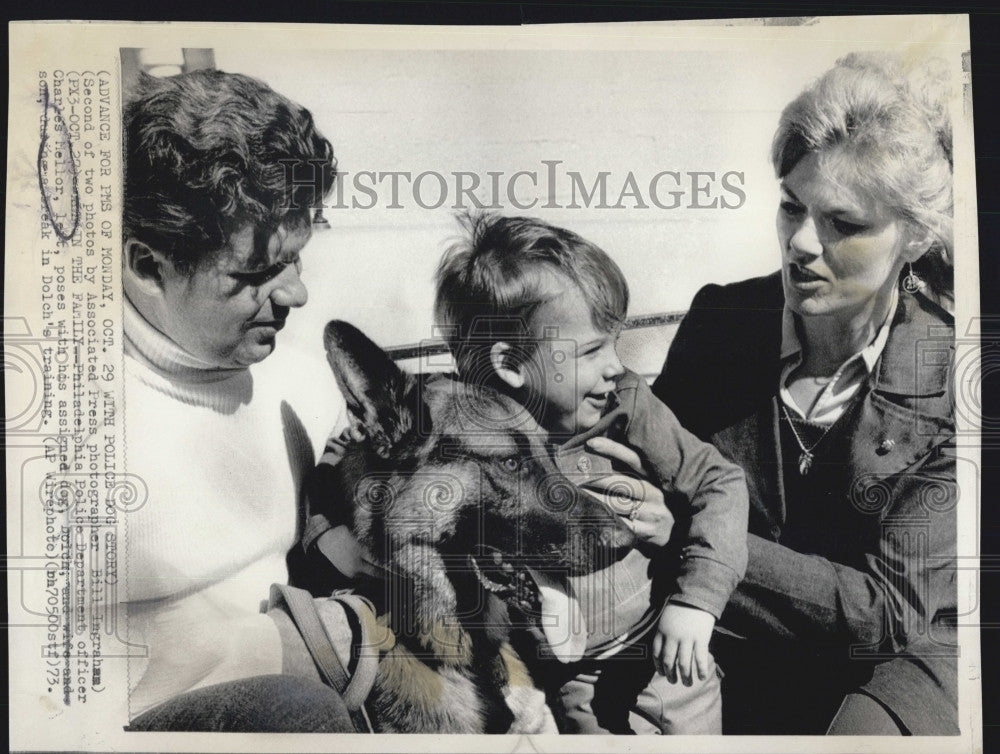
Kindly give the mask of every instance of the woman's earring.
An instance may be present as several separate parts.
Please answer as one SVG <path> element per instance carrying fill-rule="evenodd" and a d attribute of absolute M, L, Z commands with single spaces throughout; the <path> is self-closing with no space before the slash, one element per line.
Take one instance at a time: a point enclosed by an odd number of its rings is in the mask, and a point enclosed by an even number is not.
<path fill-rule="evenodd" d="M 925 283 L 912 271 L 912 264 L 908 263 L 908 272 L 902 282 L 902 286 L 905 291 L 912 294 L 922 291 Z"/>

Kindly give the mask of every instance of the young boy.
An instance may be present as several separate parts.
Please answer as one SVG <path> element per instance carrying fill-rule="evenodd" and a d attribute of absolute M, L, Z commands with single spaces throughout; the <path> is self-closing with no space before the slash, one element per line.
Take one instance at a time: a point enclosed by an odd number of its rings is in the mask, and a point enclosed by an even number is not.
<path fill-rule="evenodd" d="M 445 331 L 461 378 L 481 380 L 521 402 L 547 433 L 558 467 L 583 488 L 614 495 L 624 480 L 617 470 L 645 478 L 616 506 L 644 542 L 621 561 L 591 576 L 571 579 L 586 621 L 587 645 L 583 660 L 566 664 L 548 661 L 541 668 L 547 684 L 556 686 L 565 713 L 564 732 L 721 733 L 720 685 L 707 648 L 714 625 L 746 568 L 747 492 L 742 470 L 681 427 L 669 409 L 652 395 L 644 379 L 622 367 L 615 345 L 628 308 L 628 286 L 619 268 L 604 251 L 572 232 L 529 218 L 482 215 L 468 219 L 469 238 L 446 252 L 437 274 L 436 318 Z M 676 522 L 673 535 L 659 498 L 665 496 Z"/>
<path fill-rule="evenodd" d="M 566 733 L 721 733 L 720 684 L 707 648 L 713 627 L 746 567 L 747 492 L 741 469 L 680 427 L 670 410 L 654 397 L 643 379 L 623 367 L 614 348 L 628 306 L 628 287 L 620 270 L 605 252 L 575 234 L 534 219 L 484 214 L 468 218 L 469 238 L 446 252 L 437 274 L 436 317 L 447 336 L 461 378 L 482 381 L 516 399 L 542 426 L 559 469 L 586 490 L 612 500 L 641 541 L 625 558 L 590 576 L 569 579 L 585 621 L 586 643 L 583 659 L 566 662 L 538 658 L 540 647 L 517 647 L 557 707 L 562 707 L 561 728 Z M 322 520 L 312 526 L 317 548 L 347 577 L 366 571 L 363 555 L 344 527 Z M 321 489 L 331 466 L 321 464 L 310 484 Z M 332 440 L 325 461 L 336 464 L 340 447 Z"/>

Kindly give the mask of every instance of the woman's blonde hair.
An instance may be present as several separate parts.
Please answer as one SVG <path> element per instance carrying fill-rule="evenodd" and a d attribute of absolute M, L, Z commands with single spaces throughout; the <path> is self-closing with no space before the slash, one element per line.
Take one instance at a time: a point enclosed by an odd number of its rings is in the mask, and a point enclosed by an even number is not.
<path fill-rule="evenodd" d="M 779 179 L 785 177 L 806 154 L 818 153 L 822 165 L 836 161 L 837 176 L 846 176 L 871 197 L 884 203 L 904 219 L 931 234 L 931 248 L 912 266 L 939 300 L 953 301 L 953 254 L 952 135 L 948 104 L 952 90 L 946 62 L 936 58 L 913 63 L 895 55 L 854 53 L 846 56 L 784 108 L 772 145 L 771 159 Z"/>

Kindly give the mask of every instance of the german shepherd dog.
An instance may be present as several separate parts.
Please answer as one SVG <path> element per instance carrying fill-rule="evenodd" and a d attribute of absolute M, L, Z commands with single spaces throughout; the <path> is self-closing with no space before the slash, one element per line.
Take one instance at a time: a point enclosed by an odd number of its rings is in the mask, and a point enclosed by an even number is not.
<path fill-rule="evenodd" d="M 347 402 L 352 423 L 366 438 L 349 449 L 339 465 L 343 495 L 352 510 L 354 534 L 384 571 L 384 577 L 363 582 L 357 590 L 372 601 L 384 638 L 378 642 L 379 666 L 367 709 L 378 732 L 483 733 L 556 731 L 542 693 L 534 688 L 527 669 L 509 643 L 514 616 L 538 615 L 540 581 L 559 583 L 543 573 L 586 574 L 632 547 L 633 534 L 604 504 L 583 493 L 555 468 L 536 424 L 516 402 L 488 387 L 462 382 L 447 376 L 418 377 L 405 373 L 356 327 L 334 320 L 326 326 L 324 338 L 328 360 Z"/>

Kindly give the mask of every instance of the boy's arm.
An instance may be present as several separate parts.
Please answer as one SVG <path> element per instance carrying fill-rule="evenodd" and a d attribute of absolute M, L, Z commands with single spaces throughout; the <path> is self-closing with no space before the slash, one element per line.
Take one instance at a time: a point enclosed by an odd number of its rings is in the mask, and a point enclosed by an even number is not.
<path fill-rule="evenodd" d="M 677 578 L 678 591 L 668 601 L 701 609 L 719 619 L 731 594 L 745 573 L 747 565 L 748 494 L 743 469 L 725 459 L 717 449 L 684 429 L 669 408 L 655 397 L 643 379 L 637 378 L 634 402 L 626 430 L 626 443 L 636 450 L 652 480 L 665 492 L 668 504 L 677 519 L 675 530 L 682 539 L 681 562 Z"/>

